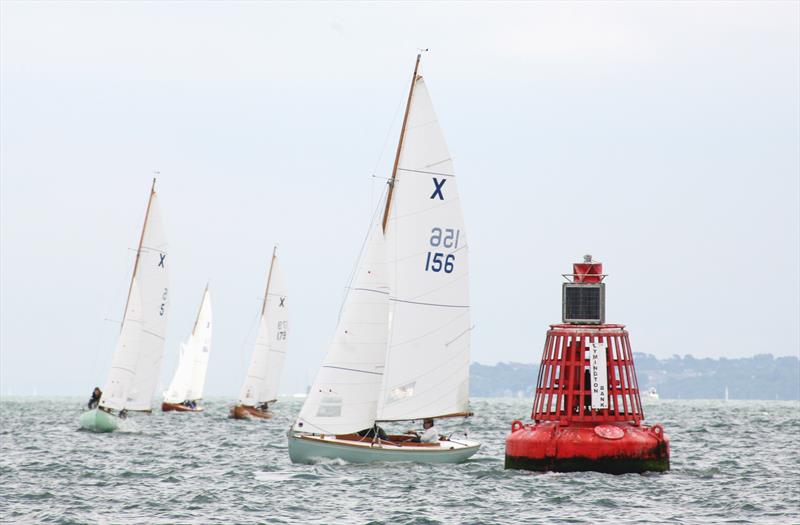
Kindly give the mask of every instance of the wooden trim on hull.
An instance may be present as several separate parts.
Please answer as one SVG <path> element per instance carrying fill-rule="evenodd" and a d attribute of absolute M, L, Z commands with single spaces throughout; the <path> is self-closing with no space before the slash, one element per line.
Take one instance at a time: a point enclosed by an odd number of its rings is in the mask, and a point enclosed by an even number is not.
<path fill-rule="evenodd" d="M 172 403 L 162 402 L 161 408 L 163 413 L 164 412 L 174 411 L 179 412 L 202 412 L 204 409 L 201 407 L 191 408 L 181 404 L 177 403 Z"/>
<path fill-rule="evenodd" d="M 242 405 L 238 405 L 231 408 L 229 417 L 233 419 L 271 419 L 274 415 L 274 413 L 270 411 L 263 411 L 256 408 Z"/>

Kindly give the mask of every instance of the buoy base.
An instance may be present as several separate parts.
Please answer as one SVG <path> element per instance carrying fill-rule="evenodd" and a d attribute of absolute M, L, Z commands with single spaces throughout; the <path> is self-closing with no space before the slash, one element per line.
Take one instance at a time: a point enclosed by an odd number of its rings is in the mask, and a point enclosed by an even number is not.
<path fill-rule="evenodd" d="M 516 420 L 512 426 L 512 431 L 506 438 L 505 468 L 538 471 L 571 472 L 580 471 L 594 471 L 613 474 L 636 473 L 651 471 L 660 472 L 669 470 L 669 441 L 660 425 L 648 426 L 638 426 L 628 423 L 601 424 L 581 423 L 562 425 L 557 422 L 544 422 L 532 425 L 524 425 Z"/>
<path fill-rule="evenodd" d="M 557 458 L 538 459 L 523 457 L 518 457 L 506 455 L 505 462 L 505 469 L 512 469 L 547 472 L 565 472 L 592 471 L 611 474 L 642 473 L 650 471 L 661 472 L 669 470 L 669 459 L 655 460 L 645 460 L 615 457 L 610 457 L 597 460 L 588 458 L 555 459 Z"/>

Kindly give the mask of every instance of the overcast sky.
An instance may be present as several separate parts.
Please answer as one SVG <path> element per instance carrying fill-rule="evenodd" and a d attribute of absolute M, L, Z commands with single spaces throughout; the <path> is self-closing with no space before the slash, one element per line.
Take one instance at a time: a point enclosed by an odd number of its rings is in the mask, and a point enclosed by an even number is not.
<path fill-rule="evenodd" d="M 662 356 L 739 357 L 762 353 L 798 355 L 800 274 L 800 2 L 628 3 L 408 3 L 0 2 L 0 236 L 0 392 L 83 395 L 105 380 L 118 331 L 153 170 L 161 171 L 158 187 L 171 256 L 171 305 L 163 379 L 166 385 L 176 364 L 178 343 L 190 332 L 205 283 L 210 278 L 215 327 L 206 394 L 236 396 L 249 359 L 272 245 L 277 242 L 292 302 L 289 349 L 281 392 L 301 392 L 312 379 L 334 330 L 343 294 L 383 180 L 389 173 L 416 50 L 426 46 L 422 69 L 454 160 L 471 249 L 472 359 L 482 363 L 539 361 L 547 324 L 560 321 L 561 277 L 585 252 L 606 263 L 608 321 L 628 324 L 634 350 Z"/>

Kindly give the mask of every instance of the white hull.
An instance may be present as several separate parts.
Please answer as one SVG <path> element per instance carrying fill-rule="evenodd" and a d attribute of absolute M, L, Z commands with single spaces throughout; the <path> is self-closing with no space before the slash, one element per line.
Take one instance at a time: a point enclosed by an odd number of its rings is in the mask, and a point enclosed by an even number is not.
<path fill-rule="evenodd" d="M 333 436 L 317 436 L 291 432 L 289 436 L 289 454 L 293 463 L 313 463 L 320 459 L 339 459 L 352 463 L 387 462 L 456 463 L 465 461 L 477 452 L 481 443 L 466 440 L 450 441 L 441 441 L 439 446 L 426 446 L 379 444 L 372 444 L 370 438 L 360 442 L 349 440 L 341 440 Z"/>

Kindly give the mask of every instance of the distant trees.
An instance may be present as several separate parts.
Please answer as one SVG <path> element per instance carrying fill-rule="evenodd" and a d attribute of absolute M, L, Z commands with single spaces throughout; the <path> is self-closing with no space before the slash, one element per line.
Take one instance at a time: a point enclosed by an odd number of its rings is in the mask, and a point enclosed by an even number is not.
<path fill-rule="evenodd" d="M 677 355 L 664 359 L 659 359 L 650 354 L 635 353 L 634 357 L 639 385 L 642 391 L 654 386 L 663 399 L 723 399 L 727 388 L 731 399 L 763 399 L 800 400 L 800 360 L 794 356 L 776 358 L 771 354 L 761 354 L 746 358 L 698 359 L 690 355 L 681 356 Z M 538 374 L 538 365 L 511 362 L 493 366 L 471 363 L 471 395 L 478 397 L 532 397 Z"/>

